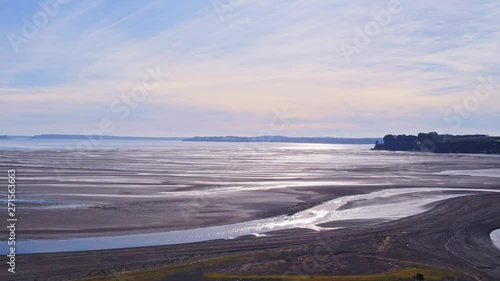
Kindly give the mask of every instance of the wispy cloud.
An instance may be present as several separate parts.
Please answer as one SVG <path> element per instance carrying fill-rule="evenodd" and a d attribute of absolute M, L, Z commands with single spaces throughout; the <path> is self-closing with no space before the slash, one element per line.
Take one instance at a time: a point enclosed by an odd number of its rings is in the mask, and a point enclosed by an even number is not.
<path fill-rule="evenodd" d="M 500 2 L 491 1 L 401 1 L 401 10 L 380 33 L 372 38 L 369 45 L 347 62 L 339 47 L 340 42 L 352 42 L 356 28 L 362 28 L 373 19 L 373 13 L 386 8 L 390 1 L 286 1 L 240 1 L 222 21 L 211 2 L 181 3 L 175 1 L 129 1 L 118 6 L 109 1 L 72 1 L 17 55 L 12 53 L 7 44 L 1 45 L 0 66 L 4 70 L 0 90 L 0 111 L 9 114 L 9 119 L 0 122 L 6 133 L 25 134 L 48 132 L 79 133 L 102 116 L 109 114 L 111 101 L 127 92 L 139 82 L 148 66 L 157 65 L 170 74 L 168 81 L 152 92 L 137 112 L 118 126 L 118 133 L 132 135 L 138 132 L 145 135 L 237 134 L 253 135 L 266 124 L 273 109 L 286 107 L 295 120 L 287 129 L 286 134 L 344 135 L 349 136 L 382 135 L 389 132 L 413 132 L 441 128 L 446 131 L 452 126 L 441 117 L 446 110 L 473 93 L 480 75 L 491 75 L 495 84 L 500 87 Z M 499 120 L 500 96 L 494 95 L 460 127 L 460 132 L 481 132 L 500 134 L 497 127 L 479 125 Z M 20 19 L 11 18 L 0 27 L 1 31 L 7 32 L 19 26 Z"/>

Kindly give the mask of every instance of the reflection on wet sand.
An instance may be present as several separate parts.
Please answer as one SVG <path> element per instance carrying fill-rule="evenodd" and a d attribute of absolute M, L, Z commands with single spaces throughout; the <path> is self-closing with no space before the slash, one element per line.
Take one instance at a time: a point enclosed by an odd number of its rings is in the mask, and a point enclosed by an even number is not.
<path fill-rule="evenodd" d="M 492 240 L 496 247 L 500 250 L 500 229 L 493 231 L 490 236 Z"/>
<path fill-rule="evenodd" d="M 268 232 L 298 228 L 305 228 L 320 231 L 324 228 L 319 225 L 335 222 L 354 221 L 376 222 L 380 223 L 406 217 L 420 213 L 430 209 L 430 205 L 438 201 L 466 195 L 464 192 L 498 192 L 490 190 L 448 189 L 407 188 L 409 189 L 390 189 L 366 194 L 347 196 L 332 200 L 289 216 L 285 215 L 264 219 L 234 224 L 178 231 L 120 236 L 80 238 L 57 240 L 30 240 L 18 242 L 19 253 L 31 253 L 81 251 L 139 247 L 179 244 L 221 239 L 229 239 L 246 235 L 254 235 L 258 237 Z M 0 251 L 7 253 L 7 249 L 0 246 Z"/>
<path fill-rule="evenodd" d="M 196 143 L 166 142 L 144 145 L 132 142 L 117 144 L 119 150 L 106 146 L 84 151 L 67 150 L 65 146 L 35 147 L 11 150 L 0 150 L 0 169 L 16 167 L 19 178 L 19 232 L 24 240 L 63 239 L 150 234 L 199 229 L 203 232 L 212 227 L 222 227 L 221 236 L 210 235 L 216 239 L 297 227 L 316 229 L 326 225 L 343 225 L 338 221 L 357 220 L 381 221 L 413 214 L 428 208 L 427 204 L 458 194 L 454 193 L 441 194 L 435 189 L 500 189 L 499 179 L 483 172 L 498 169 L 499 155 L 444 155 L 401 152 L 370 151 L 368 146 L 259 143 L 258 147 L 232 143 Z M 448 172 L 481 170 L 473 176 Z M 224 227 L 244 223 L 244 227 L 228 230 Z M 335 204 L 336 200 L 347 200 L 337 207 L 324 203 Z M 275 218 L 290 214 L 296 215 L 279 221 Z M 414 191 L 422 186 L 427 190 Z"/>

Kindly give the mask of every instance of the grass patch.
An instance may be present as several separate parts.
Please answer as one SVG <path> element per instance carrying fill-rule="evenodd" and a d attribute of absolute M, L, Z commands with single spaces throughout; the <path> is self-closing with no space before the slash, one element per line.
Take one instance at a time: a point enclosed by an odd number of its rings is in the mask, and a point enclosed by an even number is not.
<path fill-rule="evenodd" d="M 157 267 L 149 269 L 137 270 L 126 272 L 108 273 L 101 275 L 84 278 L 83 280 L 88 281 L 148 281 L 163 280 L 167 277 L 200 269 L 213 266 L 235 261 L 244 261 L 246 260 L 251 261 L 264 256 L 279 257 L 280 253 L 273 252 L 269 253 L 261 253 L 228 257 L 218 258 L 193 262 L 188 264 L 168 267 Z"/>
<path fill-rule="evenodd" d="M 396 271 L 382 274 L 364 275 L 342 276 L 301 276 L 279 275 L 266 275 L 262 276 L 252 275 L 244 276 L 228 275 L 216 273 L 205 274 L 204 277 L 210 279 L 218 280 L 231 279 L 246 280 L 244 279 L 265 280 L 278 280 L 301 281 L 307 280 L 324 281 L 379 281 L 406 280 L 411 279 L 418 273 L 424 274 L 425 280 L 443 280 L 443 279 L 455 276 L 456 275 L 447 272 L 429 269 L 417 268 L 403 268 Z"/>

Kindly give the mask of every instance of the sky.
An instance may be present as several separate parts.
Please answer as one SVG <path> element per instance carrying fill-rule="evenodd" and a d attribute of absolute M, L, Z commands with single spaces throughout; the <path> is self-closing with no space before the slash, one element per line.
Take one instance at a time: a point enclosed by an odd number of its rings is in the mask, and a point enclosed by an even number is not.
<path fill-rule="evenodd" d="M 184 1 L 154 0 L 148 1 L 78 0 L 0 0 L 0 135 L 71 134 L 98 134 L 132 136 L 278 135 L 299 136 L 378 137 L 388 134 L 414 134 L 434 131 L 453 134 L 480 133 L 500 136 L 500 1 L 470 0 L 417 1 L 393 0 L 198 0 Z"/>

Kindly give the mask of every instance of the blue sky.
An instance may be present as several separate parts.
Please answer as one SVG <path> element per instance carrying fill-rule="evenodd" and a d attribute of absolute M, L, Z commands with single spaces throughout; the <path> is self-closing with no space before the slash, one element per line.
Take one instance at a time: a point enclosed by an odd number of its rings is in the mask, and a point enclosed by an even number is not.
<path fill-rule="evenodd" d="M 46 133 L 81 134 L 98 129 L 103 120 L 110 121 L 112 129 L 105 133 L 115 135 L 165 136 L 278 134 L 296 136 L 342 136 L 347 137 L 382 136 L 388 133 L 413 133 L 433 131 L 449 133 L 484 133 L 500 136 L 500 1 L 398 1 L 298 0 L 134 1 L 74 0 L 10 1 L 0 0 L 0 68 L 0 110 L 4 117 L 0 121 L 0 134 L 27 135 Z M 144 99 L 124 103 L 150 73 L 152 68 L 168 74 L 148 90 Z M 29 25 L 35 26 L 36 31 L 28 35 Z"/>

